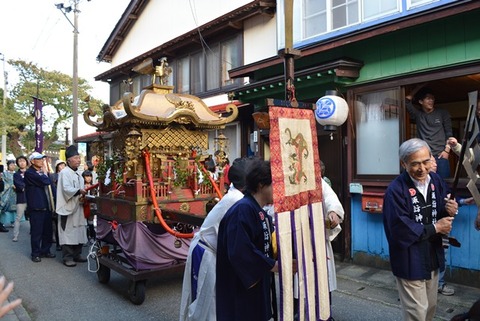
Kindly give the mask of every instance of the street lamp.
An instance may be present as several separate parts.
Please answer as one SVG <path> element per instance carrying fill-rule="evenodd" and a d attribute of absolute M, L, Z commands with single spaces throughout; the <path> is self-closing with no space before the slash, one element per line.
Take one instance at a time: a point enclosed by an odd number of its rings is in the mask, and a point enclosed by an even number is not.
<path fill-rule="evenodd" d="M 55 4 L 56 8 L 60 10 L 68 21 L 72 26 L 74 35 L 73 54 L 73 77 L 72 96 L 73 101 L 72 110 L 73 123 L 72 128 L 72 143 L 75 144 L 75 140 L 78 136 L 78 33 L 78 12 L 79 14 L 78 6 L 79 0 L 73 0 L 73 9 L 72 6 L 65 7 L 63 3 Z M 73 10 L 74 16 L 74 21 L 73 24 L 66 14 Z"/>

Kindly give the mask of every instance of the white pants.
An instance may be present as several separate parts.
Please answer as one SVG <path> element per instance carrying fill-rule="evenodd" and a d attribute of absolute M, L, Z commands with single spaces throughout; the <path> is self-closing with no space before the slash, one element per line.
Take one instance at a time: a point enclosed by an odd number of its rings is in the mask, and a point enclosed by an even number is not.
<path fill-rule="evenodd" d="M 439 271 L 438 269 L 431 273 L 431 280 L 408 280 L 396 277 L 396 281 L 400 299 L 402 311 L 404 321 L 430 321 L 434 318 L 437 302 L 438 281 Z"/>
<path fill-rule="evenodd" d="M 18 203 L 20 204 L 16 204 L 16 218 L 14 223 L 13 236 L 14 239 L 17 239 L 19 234 L 20 222 L 23 217 L 24 216 L 27 205 L 26 203 Z"/>

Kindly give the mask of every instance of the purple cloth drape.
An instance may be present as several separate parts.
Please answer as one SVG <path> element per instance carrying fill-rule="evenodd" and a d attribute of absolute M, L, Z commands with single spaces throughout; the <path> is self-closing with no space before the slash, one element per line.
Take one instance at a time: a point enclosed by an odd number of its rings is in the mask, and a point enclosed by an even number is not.
<path fill-rule="evenodd" d="M 128 261 L 135 270 L 144 270 L 172 266 L 186 261 L 191 239 L 178 239 L 181 245 L 178 249 L 174 245 L 176 238 L 172 235 L 165 232 L 161 234 L 153 232 L 144 222 L 131 222 L 123 224 L 118 224 L 118 228 L 114 229 L 109 221 L 99 218 L 97 222 L 97 239 L 108 241 L 110 235 L 118 243 Z"/>

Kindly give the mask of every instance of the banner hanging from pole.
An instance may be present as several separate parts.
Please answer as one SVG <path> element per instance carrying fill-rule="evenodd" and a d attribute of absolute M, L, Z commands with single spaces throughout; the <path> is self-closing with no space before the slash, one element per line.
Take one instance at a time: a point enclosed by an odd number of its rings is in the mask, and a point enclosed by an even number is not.
<path fill-rule="evenodd" d="M 280 288 L 279 321 L 293 320 L 295 298 L 298 304 L 299 321 L 310 320 L 327 320 L 330 316 L 330 311 L 325 230 L 322 200 L 322 190 L 315 117 L 312 110 L 293 108 L 284 108 L 271 106 L 269 110 L 270 124 L 270 146 L 275 217 L 280 268 L 279 277 Z M 297 259 L 298 271 L 294 281 L 292 270 L 292 258 Z"/>
<path fill-rule="evenodd" d="M 35 151 L 41 153 L 42 153 L 43 149 L 43 115 L 42 117 L 43 101 L 37 97 L 33 97 L 34 101 L 34 105 L 35 127 Z"/>

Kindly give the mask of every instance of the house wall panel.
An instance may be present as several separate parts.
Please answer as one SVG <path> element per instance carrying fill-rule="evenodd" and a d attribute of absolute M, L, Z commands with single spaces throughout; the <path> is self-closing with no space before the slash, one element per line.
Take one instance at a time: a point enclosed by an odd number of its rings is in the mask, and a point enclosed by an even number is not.
<path fill-rule="evenodd" d="M 112 66 L 114 67 L 127 61 L 140 53 L 148 51 L 162 44 L 175 38 L 242 6 L 251 2 L 250 0 L 209 0 L 207 5 L 202 1 L 178 1 L 157 0 L 150 1 L 142 12 L 141 17 L 135 23 L 112 60 Z"/>

